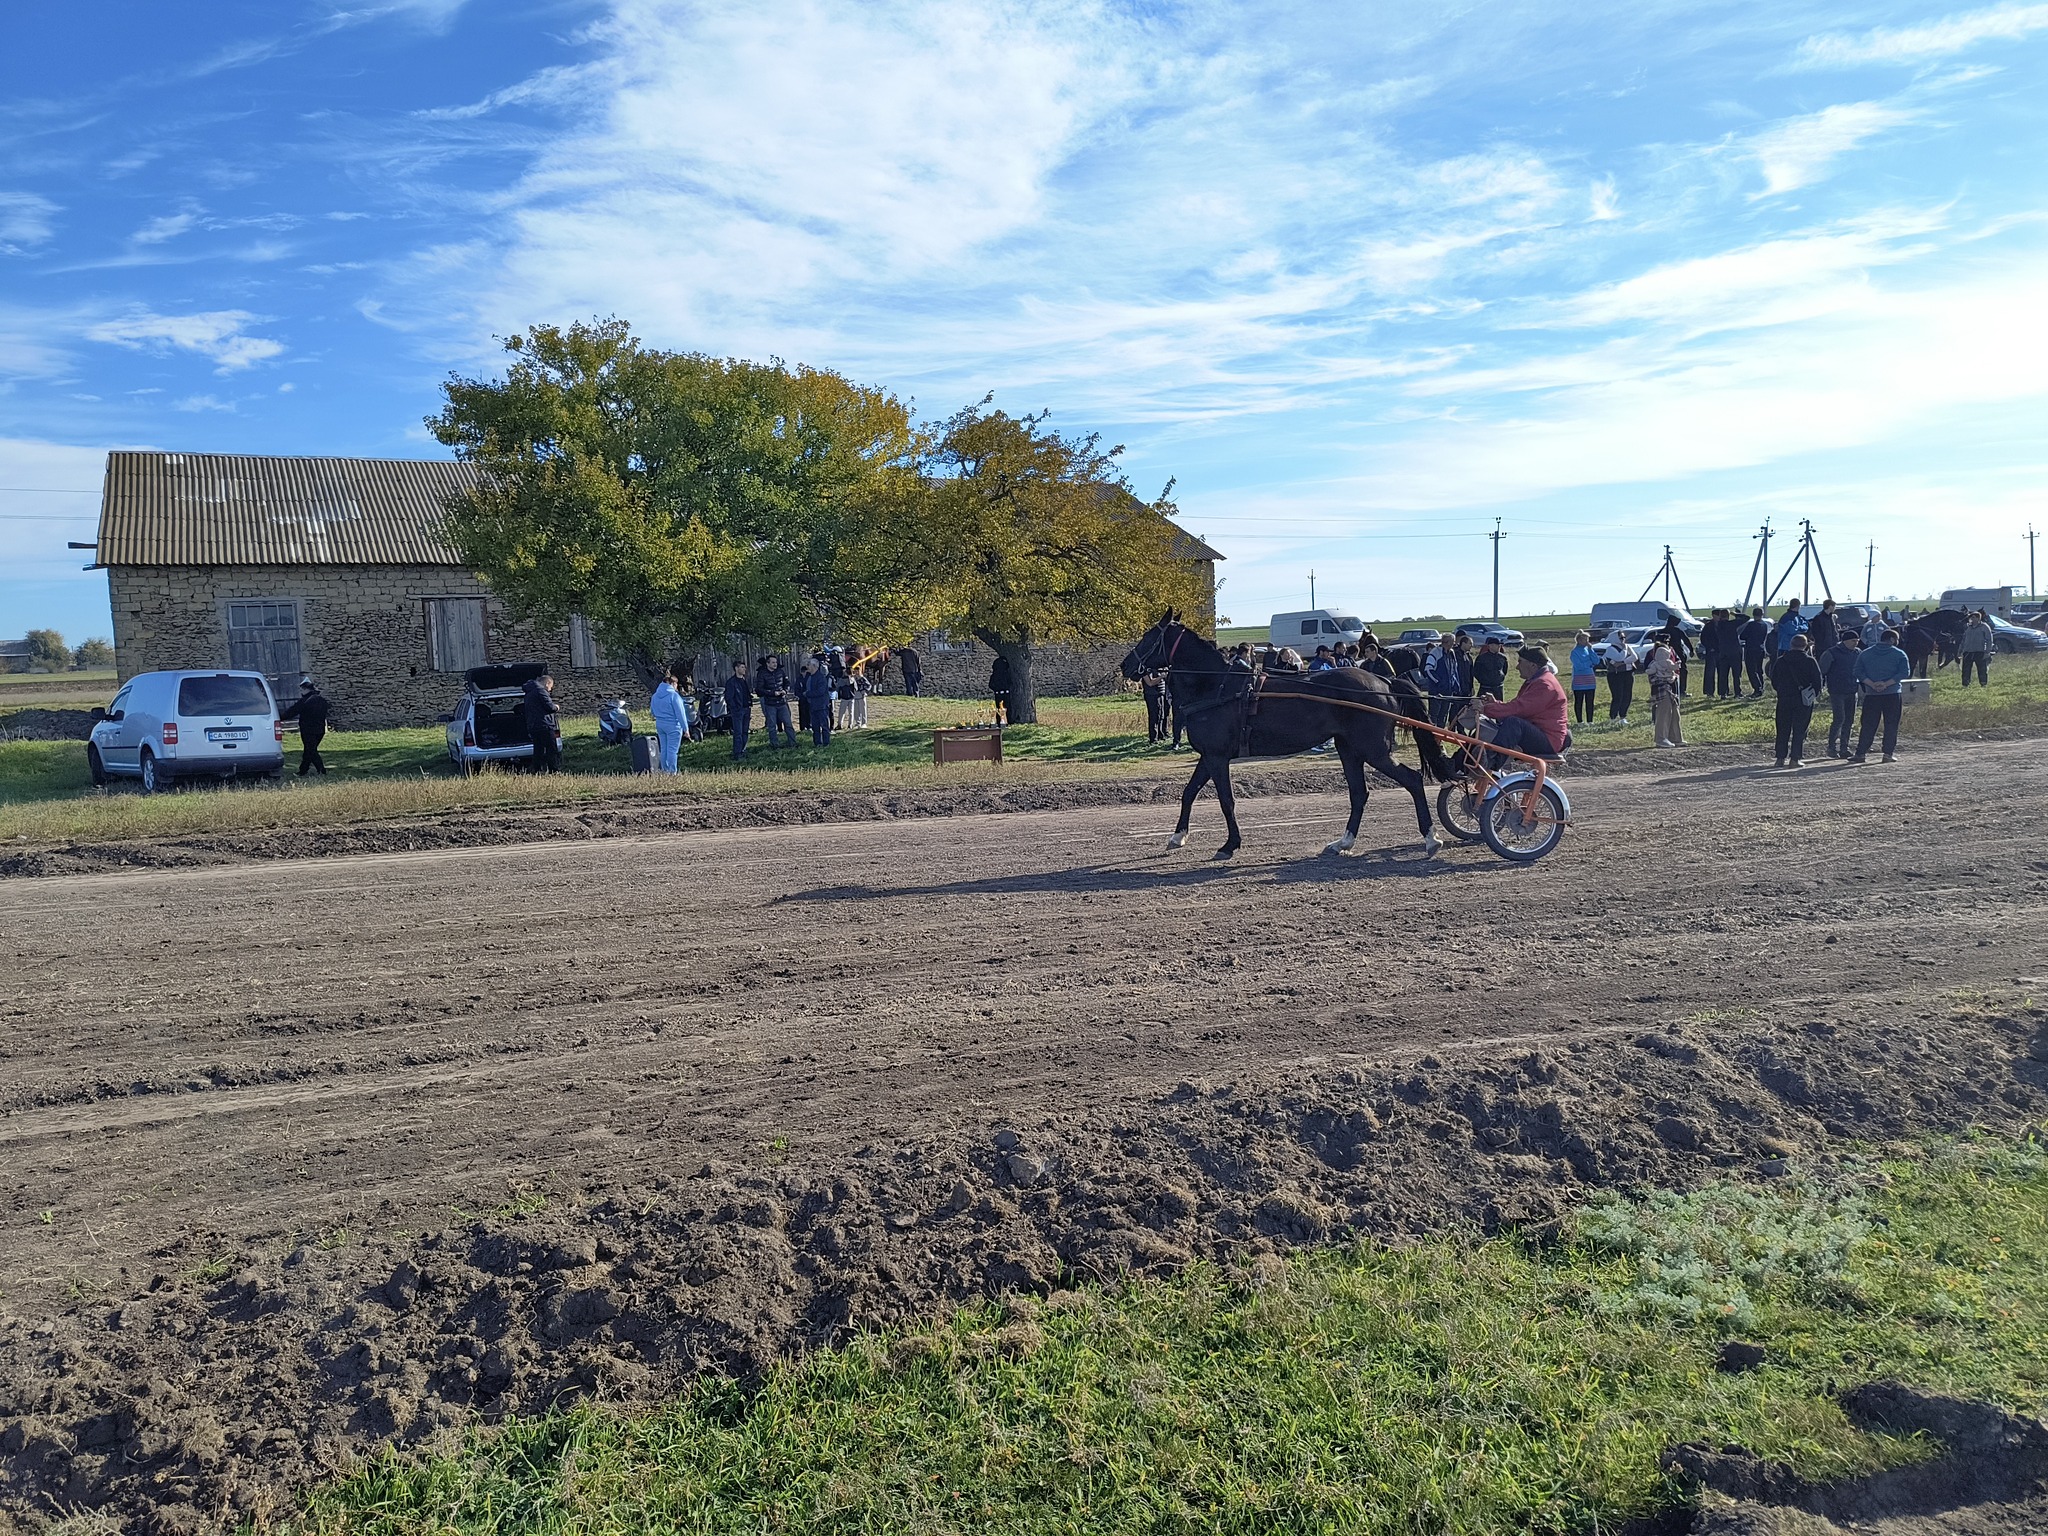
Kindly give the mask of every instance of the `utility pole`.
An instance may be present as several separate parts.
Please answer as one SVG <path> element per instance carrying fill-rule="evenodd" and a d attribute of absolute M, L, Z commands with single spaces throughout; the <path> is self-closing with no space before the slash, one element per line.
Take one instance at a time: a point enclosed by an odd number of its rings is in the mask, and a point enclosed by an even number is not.
<path fill-rule="evenodd" d="M 1741 607 L 1746 610 L 1751 606 L 1752 593 L 1769 591 L 1768 551 L 1772 532 L 1768 519 L 1753 539 L 1760 540 L 1759 556 L 1753 567 L 1749 584 L 1746 588 Z M 1765 602 L 1770 601 L 1766 595 Z"/>
<path fill-rule="evenodd" d="M 2038 596 L 2035 575 L 2035 546 L 2039 535 L 2030 522 L 2025 538 L 2029 545 L 2029 598 Z"/>
<path fill-rule="evenodd" d="M 1316 577 L 1312 568 L 1309 572 L 1309 579 L 1311 591 L 1311 609 L 1316 608 Z"/>
<path fill-rule="evenodd" d="M 1814 536 L 1814 528 L 1810 520 L 1801 520 L 1802 534 L 1798 553 L 1792 558 L 1799 563 L 1802 579 L 1802 606 L 1810 601 L 1810 584 L 1812 575 L 1817 572 L 1821 579 L 1825 596 L 1832 596 L 1824 568 L 1820 560 Z M 1778 592 L 1789 579 L 1794 563 L 1789 560 L 1775 585 L 1769 589 L 1764 598 L 1765 605 L 1775 602 Z"/>
<path fill-rule="evenodd" d="M 1872 582 L 1874 570 L 1874 554 L 1875 546 L 1873 541 L 1868 546 L 1866 572 L 1866 594 L 1864 602 L 1867 606 L 1872 601 Z"/>
<path fill-rule="evenodd" d="M 1496 517 L 1496 530 L 1488 535 L 1493 544 L 1493 576 L 1492 619 L 1497 623 L 1500 616 L 1500 544 L 1505 535 L 1501 528 L 1502 518 Z"/>
<path fill-rule="evenodd" d="M 1672 586 L 1676 582 L 1680 603 L 1689 610 L 1689 602 L 1682 581 L 1677 572 L 1672 547 L 1667 544 L 1664 548 L 1664 561 L 1658 572 L 1653 576 L 1640 595 L 1638 601 L 1646 600 L 1649 590 L 1655 587 L 1660 577 L 1663 579 L 1666 604 L 1670 601 Z"/>

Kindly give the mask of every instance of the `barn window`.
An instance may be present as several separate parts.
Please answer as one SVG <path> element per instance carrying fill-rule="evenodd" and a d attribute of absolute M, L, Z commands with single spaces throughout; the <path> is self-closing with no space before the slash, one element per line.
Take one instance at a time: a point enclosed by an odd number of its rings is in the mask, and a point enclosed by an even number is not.
<path fill-rule="evenodd" d="M 598 669 L 606 666 L 608 662 L 590 621 L 581 615 L 572 615 L 569 620 L 570 667 L 578 669 Z"/>
<path fill-rule="evenodd" d="M 485 604 L 481 598 L 441 598 L 426 601 L 430 667 L 440 672 L 462 672 L 487 663 Z"/>
<path fill-rule="evenodd" d="M 303 665 L 298 605 L 294 600 L 234 600 L 227 604 L 228 665 L 235 669 L 261 672 L 275 685 L 296 684 Z"/>

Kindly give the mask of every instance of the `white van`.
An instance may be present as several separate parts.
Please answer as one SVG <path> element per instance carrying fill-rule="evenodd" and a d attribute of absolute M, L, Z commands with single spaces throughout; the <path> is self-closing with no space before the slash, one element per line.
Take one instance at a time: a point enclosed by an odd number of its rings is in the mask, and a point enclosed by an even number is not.
<path fill-rule="evenodd" d="M 1697 636 L 1703 629 L 1702 622 L 1682 608 L 1660 601 L 1595 603 L 1591 608 L 1588 629 L 1594 643 L 1601 642 L 1614 628 L 1643 629 L 1663 628 L 1673 618 L 1678 619 L 1682 631 L 1690 636 Z"/>
<path fill-rule="evenodd" d="M 1981 610 L 2001 618 L 2011 618 L 2015 590 L 2010 586 L 1997 587 L 1953 589 L 1942 592 L 1939 604 L 1940 609 Z"/>
<path fill-rule="evenodd" d="M 1272 615 L 1269 642 L 1274 648 L 1291 647 L 1308 659 L 1319 644 L 1358 643 L 1364 631 L 1363 621 L 1341 610 L 1320 609 Z"/>
<path fill-rule="evenodd" d="M 137 778 L 146 793 L 166 788 L 182 778 L 279 778 L 284 762 L 283 727 L 269 684 L 262 674 L 246 670 L 142 672 L 123 685 L 105 710 L 96 709 L 87 748 L 88 767 L 94 784 L 103 785 L 113 778 Z"/>

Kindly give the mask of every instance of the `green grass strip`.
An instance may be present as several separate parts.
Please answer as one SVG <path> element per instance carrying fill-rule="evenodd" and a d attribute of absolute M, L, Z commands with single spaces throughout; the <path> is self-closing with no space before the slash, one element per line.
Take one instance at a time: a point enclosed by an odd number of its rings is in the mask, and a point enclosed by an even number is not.
<path fill-rule="evenodd" d="M 1657 1470 L 1658 1452 L 1677 1441 L 1739 1442 L 1816 1478 L 1841 1477 L 1933 1454 L 1931 1446 L 1858 1432 L 1833 1403 L 1833 1389 L 1888 1376 L 2038 1411 L 2048 1390 L 2048 1162 L 2034 1145 L 1978 1141 L 1859 1169 L 1827 1189 L 1796 1181 L 1595 1205 L 1553 1246 L 1465 1237 L 1307 1254 L 1253 1276 L 1200 1267 L 1174 1281 L 975 1308 L 923 1333 L 873 1337 L 776 1369 L 754 1394 L 708 1382 L 668 1407 L 631 1416 L 588 1407 L 473 1435 L 456 1453 L 420 1459 L 386 1454 L 310 1497 L 302 1524 L 315 1533 L 935 1532 L 1583 1532 L 1671 1508 L 1685 1495 Z M 1767 1347 L 1764 1369 L 1724 1375 L 1713 1364 L 1719 1343 L 1736 1333 Z"/>

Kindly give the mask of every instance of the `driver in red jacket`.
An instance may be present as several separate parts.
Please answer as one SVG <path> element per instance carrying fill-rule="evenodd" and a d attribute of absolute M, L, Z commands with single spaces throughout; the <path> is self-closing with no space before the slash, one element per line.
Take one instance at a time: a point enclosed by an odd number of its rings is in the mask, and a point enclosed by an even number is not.
<path fill-rule="evenodd" d="M 1480 701 L 1483 721 L 1492 721 L 1491 744 L 1500 748 L 1545 757 L 1560 756 L 1569 744 L 1569 700 L 1542 646 L 1525 646 L 1519 650 L 1516 666 L 1523 683 L 1512 701 L 1487 699 Z"/>

